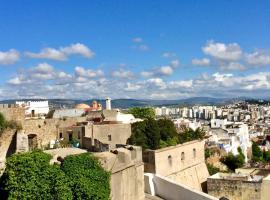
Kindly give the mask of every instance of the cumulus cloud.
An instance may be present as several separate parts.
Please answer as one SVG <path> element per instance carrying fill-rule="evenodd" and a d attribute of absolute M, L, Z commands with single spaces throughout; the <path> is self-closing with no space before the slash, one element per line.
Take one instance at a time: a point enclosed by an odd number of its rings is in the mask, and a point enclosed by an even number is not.
<path fill-rule="evenodd" d="M 0 64 L 4 65 L 8 65 L 16 63 L 20 58 L 20 54 L 17 50 L 13 49 L 9 49 L 11 50 L 5 52 L 1 51 L 0 52 Z"/>
<path fill-rule="evenodd" d="M 199 59 L 195 58 L 193 60 L 192 58 L 192 63 L 193 65 L 202 66 L 209 66 L 210 64 L 210 59 L 206 58 Z"/>
<path fill-rule="evenodd" d="M 86 69 L 85 68 L 80 66 L 76 66 L 75 69 L 75 75 L 77 75 L 79 77 L 86 77 L 91 78 L 100 77 L 104 76 L 104 72 L 102 70 L 98 70 Z"/>
<path fill-rule="evenodd" d="M 246 54 L 245 58 L 247 63 L 253 66 L 259 66 L 270 65 L 270 53 L 268 52 L 258 51 L 256 51 L 250 54 Z"/>
<path fill-rule="evenodd" d="M 80 55 L 87 58 L 92 58 L 95 54 L 94 52 L 85 45 L 80 43 L 75 43 L 77 44 L 71 44 L 70 46 L 64 47 L 60 47 L 59 49 L 51 48 L 46 48 L 42 49 L 39 53 L 27 52 L 25 52 L 25 55 L 31 58 L 41 58 L 54 60 L 61 61 L 67 60 L 69 55 Z"/>
<path fill-rule="evenodd" d="M 121 69 L 117 71 L 114 71 L 112 72 L 112 76 L 118 78 L 125 78 L 129 79 L 133 77 L 134 76 L 133 72 L 126 70 Z"/>
<path fill-rule="evenodd" d="M 162 66 L 155 68 L 150 71 L 143 71 L 142 70 L 141 75 L 146 78 L 153 77 L 168 76 L 172 74 L 173 74 L 174 70 L 171 66 L 167 65 L 166 66 Z"/>
<path fill-rule="evenodd" d="M 242 71 L 246 70 L 246 67 L 240 63 L 236 62 L 230 62 L 228 63 L 224 63 L 220 65 L 220 67 L 222 70 L 235 71 Z"/>
<path fill-rule="evenodd" d="M 140 84 L 136 84 L 128 82 L 126 85 L 126 87 L 124 89 L 125 91 L 130 92 L 134 92 L 139 90 L 139 88 L 140 90 L 142 86 Z"/>
<path fill-rule="evenodd" d="M 240 47 L 237 43 L 232 43 L 228 44 L 220 43 L 212 41 L 209 41 L 202 49 L 204 53 L 211 56 L 216 59 L 228 61 L 228 60 L 231 61 L 239 60 L 240 59 L 242 55 L 242 51 Z"/>

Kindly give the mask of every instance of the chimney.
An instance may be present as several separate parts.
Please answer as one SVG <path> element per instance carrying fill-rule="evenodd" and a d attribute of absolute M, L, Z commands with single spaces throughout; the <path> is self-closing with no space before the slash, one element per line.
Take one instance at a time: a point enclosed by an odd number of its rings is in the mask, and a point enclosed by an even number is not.
<path fill-rule="evenodd" d="M 107 97 L 106 100 L 106 110 L 111 110 L 111 98 Z"/>

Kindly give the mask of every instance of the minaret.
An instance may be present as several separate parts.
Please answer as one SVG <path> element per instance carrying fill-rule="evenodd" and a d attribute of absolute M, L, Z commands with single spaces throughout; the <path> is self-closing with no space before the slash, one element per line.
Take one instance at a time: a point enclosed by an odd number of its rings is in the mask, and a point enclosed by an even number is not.
<path fill-rule="evenodd" d="M 111 110 L 111 98 L 107 97 L 106 100 L 106 110 Z"/>

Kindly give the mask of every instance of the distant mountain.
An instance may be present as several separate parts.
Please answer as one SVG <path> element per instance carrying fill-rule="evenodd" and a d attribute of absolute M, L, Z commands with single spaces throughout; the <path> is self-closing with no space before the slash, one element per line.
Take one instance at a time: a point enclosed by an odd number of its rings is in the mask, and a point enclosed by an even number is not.
<path fill-rule="evenodd" d="M 190 98 L 177 100 L 152 100 L 144 99 L 146 100 L 138 99 L 116 99 L 112 100 L 112 107 L 115 108 L 121 108 L 123 109 L 131 107 L 135 107 L 156 106 L 173 106 L 177 105 L 182 106 L 187 105 L 185 106 L 196 105 L 220 105 L 230 103 L 234 101 L 234 99 L 224 98 L 201 97 L 200 97 L 194 97 Z M 93 99 L 85 100 L 63 99 L 49 99 L 49 104 L 56 108 L 65 107 L 67 108 L 74 107 L 74 105 L 81 103 L 91 104 L 93 100 L 95 100 L 102 104 L 105 108 L 105 100 L 103 99 Z M 0 103 L 4 103 L 9 104 L 15 103 L 16 100 L 3 100 L 5 101 L 0 101 Z M 31 99 L 22 99 L 26 101 Z M 45 100 L 43 99 L 34 99 L 37 100 Z"/>

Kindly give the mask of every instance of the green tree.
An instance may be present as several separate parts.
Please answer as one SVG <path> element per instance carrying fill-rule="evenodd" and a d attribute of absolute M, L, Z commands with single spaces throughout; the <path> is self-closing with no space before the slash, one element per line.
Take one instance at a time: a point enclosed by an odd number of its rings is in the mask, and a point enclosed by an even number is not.
<path fill-rule="evenodd" d="M 194 130 L 190 128 L 184 128 L 184 131 L 183 132 L 179 134 L 178 138 L 180 143 L 183 143 L 188 142 L 194 140 L 203 139 L 205 135 L 205 131 L 203 129 L 199 128 L 198 128 L 195 130 Z"/>
<path fill-rule="evenodd" d="M 73 199 L 82 200 L 108 200 L 110 197 L 110 173 L 105 171 L 102 167 L 97 159 L 93 155 L 88 153 L 83 153 L 85 154 L 73 155 L 67 156 L 61 166 L 61 168 L 64 172 L 68 178 L 73 195 Z"/>
<path fill-rule="evenodd" d="M 269 150 L 267 151 L 263 151 L 263 160 L 266 162 L 270 162 L 270 151 Z"/>
<path fill-rule="evenodd" d="M 169 119 L 165 119 L 166 118 L 162 119 L 159 119 L 157 122 L 160 130 L 160 134 L 161 140 L 166 141 L 169 139 L 176 137 L 178 136 L 176 135 L 178 135 L 175 127 L 173 122 Z"/>
<path fill-rule="evenodd" d="M 129 114 L 133 114 L 135 118 L 148 119 L 154 119 L 155 117 L 155 112 L 153 108 L 145 107 L 133 107 L 135 108 L 130 108 L 128 112 Z"/>
<path fill-rule="evenodd" d="M 147 141 L 147 145 L 149 148 L 154 150 L 159 148 L 160 140 L 160 130 L 157 121 L 153 119 L 148 119 L 146 125 L 145 130 Z"/>
<path fill-rule="evenodd" d="M 238 148 L 238 150 L 239 154 L 235 156 L 231 153 L 232 152 L 228 153 L 228 155 L 221 158 L 221 162 L 225 164 L 230 170 L 234 171 L 234 170 L 243 166 L 245 162 L 245 158 L 242 152 L 241 148 Z"/>
<path fill-rule="evenodd" d="M 137 122 L 132 124 L 131 128 L 132 132 L 132 134 L 128 141 L 128 145 L 129 144 L 140 146 L 144 149 L 150 148 L 149 147 L 147 143 L 147 137 L 145 132 L 147 120 L 139 122 Z"/>
<path fill-rule="evenodd" d="M 263 153 L 259 147 L 257 143 L 253 142 L 252 145 L 252 160 L 256 162 L 263 161 Z"/>
<path fill-rule="evenodd" d="M 34 151 L 30 153 L 15 154 L 8 158 L 6 164 L 6 169 L 1 179 L 0 183 L 3 196 L 10 200 L 25 199 L 32 199 L 41 200 L 45 199 L 52 200 L 66 200 L 72 199 L 72 194 L 71 190 L 68 185 L 68 181 L 65 176 L 65 174 L 61 171 L 59 166 L 49 164 L 49 160 L 53 157 L 48 154 L 44 153 L 40 151 Z"/>

